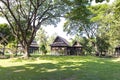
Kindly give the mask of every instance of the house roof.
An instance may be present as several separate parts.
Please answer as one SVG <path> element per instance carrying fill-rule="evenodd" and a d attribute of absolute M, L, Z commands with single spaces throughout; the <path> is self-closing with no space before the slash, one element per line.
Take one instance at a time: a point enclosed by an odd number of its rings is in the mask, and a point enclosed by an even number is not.
<path fill-rule="evenodd" d="M 59 47 L 65 47 L 70 46 L 68 41 L 65 39 L 59 36 L 58 35 L 50 46 Z"/>
<path fill-rule="evenodd" d="M 39 46 L 35 40 L 33 40 L 30 46 L 31 47 L 39 47 Z M 18 44 L 18 47 L 21 47 L 21 44 Z"/>
<path fill-rule="evenodd" d="M 39 47 L 39 46 L 35 40 L 34 39 L 30 46 L 33 47 Z"/>
<path fill-rule="evenodd" d="M 79 42 L 75 41 L 72 47 L 82 47 L 82 46 Z"/>

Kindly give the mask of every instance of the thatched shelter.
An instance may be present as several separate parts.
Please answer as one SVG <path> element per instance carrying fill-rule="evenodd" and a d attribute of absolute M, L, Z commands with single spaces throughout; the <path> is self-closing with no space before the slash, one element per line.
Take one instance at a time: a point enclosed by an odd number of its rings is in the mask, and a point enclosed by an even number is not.
<path fill-rule="evenodd" d="M 59 36 L 57 36 L 53 42 L 50 46 L 51 46 L 51 50 L 53 54 L 53 51 L 56 55 L 57 54 L 61 53 L 67 55 L 67 51 L 68 47 L 70 47 L 69 43 L 68 42 L 68 41 L 63 38 Z"/>
<path fill-rule="evenodd" d="M 80 43 L 76 41 L 75 41 L 73 45 L 70 47 L 67 48 L 70 50 L 70 53 L 68 54 L 73 55 L 80 55 L 82 51 L 82 45 L 80 45 Z"/>
<path fill-rule="evenodd" d="M 30 46 L 28 52 L 31 53 L 32 53 L 39 50 L 39 47 L 36 41 L 34 39 Z M 18 49 L 22 51 L 22 49 L 21 44 L 18 44 Z"/>
<path fill-rule="evenodd" d="M 50 46 L 51 46 L 51 49 L 52 53 L 66 55 L 79 55 L 82 51 L 82 47 L 79 42 L 76 41 L 72 46 L 70 46 L 68 41 L 65 39 L 59 36 L 57 36 L 53 42 Z"/>

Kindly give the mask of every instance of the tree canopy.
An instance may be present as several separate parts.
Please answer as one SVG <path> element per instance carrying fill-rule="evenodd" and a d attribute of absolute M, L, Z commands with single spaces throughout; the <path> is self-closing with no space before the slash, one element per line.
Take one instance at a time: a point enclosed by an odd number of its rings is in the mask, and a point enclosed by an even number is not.
<path fill-rule="evenodd" d="M 0 40 L 1 44 L 8 43 L 14 41 L 15 37 L 12 35 L 10 30 L 8 26 L 8 24 L 0 24 Z"/>
<path fill-rule="evenodd" d="M 14 41 L 15 41 L 15 37 L 12 35 L 10 30 L 9 29 L 8 24 L 0 24 L 0 45 L 3 45 L 2 50 L 3 48 L 3 52 L 2 52 L 4 56 L 5 49 L 5 45 L 6 46 L 10 43 Z"/>
<path fill-rule="evenodd" d="M 17 39 L 21 45 L 23 49 L 25 54 L 24 56 L 28 57 L 29 56 L 28 49 L 31 43 L 35 37 L 37 31 L 41 26 L 42 25 L 49 25 L 53 24 L 55 25 L 60 21 L 59 17 L 63 16 L 63 15 L 65 12 L 65 10 L 63 2 L 58 0 L 0 0 L 1 5 L 0 6 L 0 12 L 2 13 L 2 17 L 3 15 L 7 20 L 10 26 L 10 28 L 12 31 L 12 32 Z"/>
<path fill-rule="evenodd" d="M 80 36 L 86 37 L 91 43 L 86 44 L 86 45 L 91 44 L 91 47 L 93 47 L 97 50 L 95 51 L 103 51 L 107 50 L 111 47 L 115 48 L 116 44 L 118 45 L 120 40 L 119 39 L 119 14 L 120 8 L 119 3 L 120 1 L 118 0 L 111 4 L 106 4 L 90 5 L 92 4 L 88 1 L 83 1 L 84 4 L 77 3 L 81 1 L 77 0 L 73 0 L 75 1 L 70 1 L 74 3 L 75 4 L 70 4 L 70 2 L 67 4 L 72 5 L 72 7 L 68 13 L 67 13 L 65 17 L 66 19 L 66 23 L 64 25 L 64 30 L 68 32 L 68 34 L 70 34 Z M 101 2 L 102 0 L 101 1 L 99 0 Z"/>

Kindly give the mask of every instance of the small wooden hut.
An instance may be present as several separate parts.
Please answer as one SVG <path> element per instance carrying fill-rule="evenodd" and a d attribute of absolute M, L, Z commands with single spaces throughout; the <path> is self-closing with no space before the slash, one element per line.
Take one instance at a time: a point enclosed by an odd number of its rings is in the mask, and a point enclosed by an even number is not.
<path fill-rule="evenodd" d="M 52 53 L 59 54 L 60 53 L 64 55 L 68 54 L 67 53 L 67 50 L 70 45 L 69 45 L 68 41 L 63 38 L 59 36 L 56 37 L 56 38 L 50 46 L 51 46 L 51 49 Z"/>
<path fill-rule="evenodd" d="M 29 49 L 29 53 L 32 53 L 39 50 L 39 47 L 36 41 L 34 40 L 31 44 Z"/>
<path fill-rule="evenodd" d="M 82 45 L 80 45 L 80 43 L 76 41 L 77 42 L 73 42 L 75 43 L 70 47 L 68 47 L 69 52 L 70 50 L 69 54 L 72 55 L 80 55 L 82 51 Z"/>
<path fill-rule="evenodd" d="M 57 54 L 61 55 L 59 54 L 66 55 L 80 55 L 82 51 L 82 47 L 79 42 L 76 41 L 72 46 L 70 46 L 68 41 L 65 39 L 59 36 L 57 36 L 53 42 L 50 46 L 51 46 L 51 49 L 52 53 Z"/>
<path fill-rule="evenodd" d="M 28 52 L 30 53 L 34 53 L 34 52 L 39 50 L 39 47 L 36 41 L 34 39 L 30 46 Z M 21 44 L 18 44 L 18 47 L 19 51 L 23 51 L 22 50 Z"/>

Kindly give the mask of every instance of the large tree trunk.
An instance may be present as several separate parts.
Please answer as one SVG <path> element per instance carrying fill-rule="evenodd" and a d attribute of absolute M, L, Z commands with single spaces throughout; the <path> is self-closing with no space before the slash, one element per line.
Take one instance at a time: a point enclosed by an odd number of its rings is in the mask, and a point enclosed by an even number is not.
<path fill-rule="evenodd" d="M 18 39 L 17 42 L 16 47 L 15 56 L 17 56 L 18 50 Z"/>
<path fill-rule="evenodd" d="M 96 42 L 92 41 L 90 41 L 91 45 L 96 56 L 100 56 L 100 55 Z"/>
<path fill-rule="evenodd" d="M 29 46 L 24 46 L 26 47 L 22 49 L 25 49 L 23 50 L 24 52 L 23 56 L 26 60 L 27 59 L 30 57 L 29 50 Z"/>
<path fill-rule="evenodd" d="M 94 42 L 94 46 L 93 47 L 95 51 L 95 55 L 98 56 L 100 56 L 100 51 L 99 53 L 98 47 L 96 43 L 97 42 Z"/>

